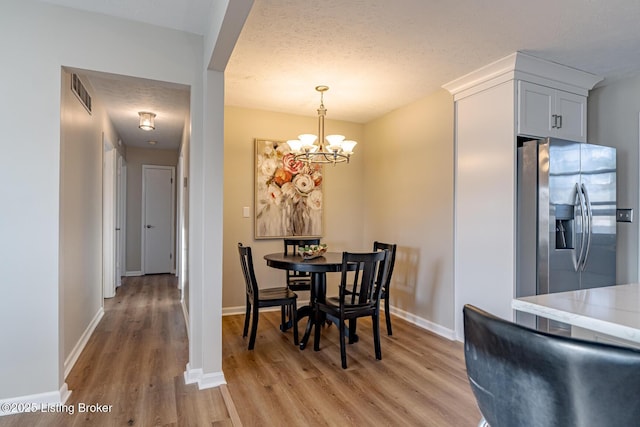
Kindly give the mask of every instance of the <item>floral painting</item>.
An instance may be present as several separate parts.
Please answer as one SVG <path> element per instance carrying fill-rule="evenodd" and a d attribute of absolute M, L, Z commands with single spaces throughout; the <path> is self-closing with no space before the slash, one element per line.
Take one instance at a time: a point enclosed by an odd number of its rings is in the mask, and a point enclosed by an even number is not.
<path fill-rule="evenodd" d="M 322 232 L 323 194 L 322 187 L 322 169 L 320 165 L 311 165 L 296 159 L 286 142 L 256 139 L 255 198 L 255 238 L 280 238 L 292 236 L 320 236 Z"/>

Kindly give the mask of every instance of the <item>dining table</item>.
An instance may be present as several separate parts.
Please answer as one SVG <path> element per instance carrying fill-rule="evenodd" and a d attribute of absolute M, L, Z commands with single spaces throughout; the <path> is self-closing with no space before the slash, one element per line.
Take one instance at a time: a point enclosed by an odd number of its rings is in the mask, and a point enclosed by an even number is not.
<path fill-rule="evenodd" d="M 326 298 L 326 273 L 335 272 L 340 272 L 342 269 L 342 252 L 326 252 L 322 255 L 311 259 L 306 259 L 298 254 L 288 254 L 286 255 L 282 252 L 263 255 L 267 265 L 272 268 L 310 273 L 311 277 L 311 284 L 309 305 L 300 307 L 297 313 L 299 319 L 304 317 L 308 317 L 308 319 L 304 334 L 300 342 L 300 349 L 305 349 L 313 327 L 321 326 L 315 324 L 314 307 L 317 302 L 324 302 Z M 349 270 L 355 270 L 355 265 L 350 265 Z M 357 340 L 356 336 L 353 340 Z"/>

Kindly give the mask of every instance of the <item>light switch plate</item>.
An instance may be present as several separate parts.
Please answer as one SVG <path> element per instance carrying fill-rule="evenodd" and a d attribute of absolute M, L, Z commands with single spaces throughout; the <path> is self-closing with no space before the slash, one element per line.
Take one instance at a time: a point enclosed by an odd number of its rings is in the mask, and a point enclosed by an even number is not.
<path fill-rule="evenodd" d="M 627 222 L 631 223 L 633 220 L 633 209 L 629 208 L 624 208 L 626 209 L 617 209 L 616 212 L 616 218 L 617 222 Z"/>
<path fill-rule="evenodd" d="M 250 208 L 248 207 L 243 207 L 243 217 L 245 218 L 249 218 L 250 214 Z"/>

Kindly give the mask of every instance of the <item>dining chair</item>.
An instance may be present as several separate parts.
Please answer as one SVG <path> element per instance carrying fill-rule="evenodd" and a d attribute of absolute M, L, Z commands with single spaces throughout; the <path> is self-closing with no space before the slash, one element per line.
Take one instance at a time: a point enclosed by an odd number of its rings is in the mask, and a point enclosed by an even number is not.
<path fill-rule="evenodd" d="M 251 247 L 243 246 L 242 243 L 238 243 L 238 248 L 242 270 L 246 287 L 246 309 L 243 333 L 243 337 L 247 336 L 250 318 L 251 318 L 251 330 L 248 348 L 250 351 L 254 348 L 257 330 L 260 308 L 281 306 L 281 330 L 286 331 L 287 322 L 285 311 L 289 314 L 293 330 L 294 344 L 298 346 L 297 307 L 297 294 L 285 286 L 281 287 L 266 288 L 260 289 L 258 285 L 254 270 Z"/>
<path fill-rule="evenodd" d="M 343 369 L 347 369 L 346 346 L 345 340 L 347 331 L 345 321 L 349 319 L 349 343 L 355 342 L 355 327 L 357 318 L 371 316 L 375 353 L 377 361 L 382 358 L 381 351 L 379 325 L 380 299 L 383 285 L 385 283 L 389 268 L 389 250 L 368 253 L 357 253 L 343 252 L 339 296 L 326 298 L 325 302 L 317 301 L 314 306 L 315 324 L 320 326 L 323 313 L 338 325 L 340 337 L 341 364 Z M 321 328 L 316 326 L 314 338 L 314 350 L 318 351 L 320 347 L 320 336 Z M 355 271 L 352 267 L 349 272 L 349 264 L 355 265 Z"/>
<path fill-rule="evenodd" d="M 290 270 L 286 270 L 286 281 L 288 288 L 294 291 L 310 290 L 311 286 L 311 277 L 310 273 Z M 320 238 L 284 238 L 284 255 L 292 254 L 294 255 L 298 254 L 298 247 L 302 247 L 310 245 L 320 245 Z"/>
<path fill-rule="evenodd" d="M 389 250 L 389 269 L 386 280 L 382 287 L 381 298 L 384 299 L 384 306 L 387 334 L 391 336 L 392 332 L 390 308 L 390 298 L 389 290 L 390 288 L 392 275 L 395 263 L 397 245 L 395 244 L 386 243 L 375 241 L 373 247 L 373 251 L 385 250 L 385 249 Z"/>
<path fill-rule="evenodd" d="M 463 309 L 464 329 L 464 347 L 467 376 L 481 413 L 484 418 L 478 426 L 487 425 L 493 427 L 532 426 L 567 427 L 606 427 L 638 425 L 640 418 L 640 406 L 636 398 L 640 393 L 640 350 L 581 340 L 538 331 L 501 319 L 471 305 L 465 305 Z"/>
<path fill-rule="evenodd" d="M 395 244 L 386 243 L 375 241 L 373 247 L 373 251 L 389 250 L 389 269 L 386 281 L 382 286 L 381 299 L 383 299 L 385 303 L 385 317 L 387 332 L 388 335 L 392 336 L 392 331 L 390 309 L 389 288 L 390 290 L 391 279 L 395 263 L 397 245 Z M 351 293 L 351 290 L 345 290 L 347 294 Z"/>

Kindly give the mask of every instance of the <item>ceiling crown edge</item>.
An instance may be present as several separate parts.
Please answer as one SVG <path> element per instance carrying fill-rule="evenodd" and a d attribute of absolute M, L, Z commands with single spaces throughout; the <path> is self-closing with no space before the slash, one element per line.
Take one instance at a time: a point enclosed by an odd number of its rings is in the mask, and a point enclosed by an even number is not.
<path fill-rule="evenodd" d="M 560 86 L 573 92 L 585 94 L 599 82 L 603 80 L 602 77 L 557 63 L 549 61 L 518 51 L 491 63 L 441 86 L 451 93 L 457 99 L 506 81 L 514 79 L 534 80 L 542 85 L 546 81 L 556 87 Z"/>

